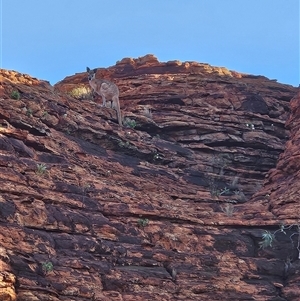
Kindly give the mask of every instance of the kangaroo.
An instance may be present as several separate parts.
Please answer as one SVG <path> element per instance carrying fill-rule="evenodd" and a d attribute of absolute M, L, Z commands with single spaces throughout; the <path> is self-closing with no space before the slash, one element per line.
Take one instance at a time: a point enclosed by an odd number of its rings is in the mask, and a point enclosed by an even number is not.
<path fill-rule="evenodd" d="M 96 79 L 95 77 L 97 69 L 95 69 L 91 70 L 88 66 L 86 69 L 88 73 L 88 77 L 89 83 L 91 87 L 96 93 L 102 97 L 103 102 L 102 106 L 106 107 L 106 100 L 111 101 L 111 107 L 115 109 L 117 113 L 118 122 L 121 127 L 122 125 L 122 119 L 119 100 L 119 90 L 116 84 L 107 80 L 103 79 Z"/>

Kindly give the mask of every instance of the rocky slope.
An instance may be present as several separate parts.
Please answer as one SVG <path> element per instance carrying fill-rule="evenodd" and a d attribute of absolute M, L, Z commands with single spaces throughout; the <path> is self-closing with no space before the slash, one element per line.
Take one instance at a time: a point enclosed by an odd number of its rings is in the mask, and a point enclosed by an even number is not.
<path fill-rule="evenodd" d="M 98 70 L 97 76 L 113 80 L 120 88 L 120 101 L 125 127 L 118 127 L 114 109 L 99 107 L 100 99 L 91 97 L 85 72 L 70 76 L 52 87 L 46 82 L 13 71 L 1 70 L 0 135 L 0 300 L 119 300 L 299 300 L 300 290 L 299 261 L 298 257 L 299 177 L 300 98 L 295 87 L 281 84 L 261 76 L 246 75 L 201 63 L 172 61 L 161 64 L 152 54 L 138 59 L 125 58 L 110 68 Z"/>

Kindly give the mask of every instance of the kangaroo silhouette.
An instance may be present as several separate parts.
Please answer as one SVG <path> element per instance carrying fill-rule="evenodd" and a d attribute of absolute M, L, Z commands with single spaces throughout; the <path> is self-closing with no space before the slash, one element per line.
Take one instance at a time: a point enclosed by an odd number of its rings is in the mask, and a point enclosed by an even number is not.
<path fill-rule="evenodd" d="M 96 93 L 102 97 L 102 102 L 103 100 L 102 106 L 106 107 L 106 101 L 111 101 L 111 107 L 115 109 L 117 113 L 118 122 L 121 127 L 122 125 L 122 119 L 119 100 L 119 90 L 117 86 L 117 85 L 110 81 L 103 79 L 96 79 L 95 77 L 97 70 L 98 69 L 95 69 L 91 70 L 88 66 L 86 69 L 88 73 L 88 77 L 89 83 L 91 87 Z"/>

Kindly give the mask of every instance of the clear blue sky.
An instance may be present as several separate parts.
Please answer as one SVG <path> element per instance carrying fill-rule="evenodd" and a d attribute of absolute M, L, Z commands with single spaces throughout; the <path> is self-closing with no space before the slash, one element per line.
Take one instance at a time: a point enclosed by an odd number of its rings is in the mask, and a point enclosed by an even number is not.
<path fill-rule="evenodd" d="M 147 0 L 0 0 L 1 10 L 1 68 L 13 70 L 55 83 L 67 76 L 84 71 L 86 66 L 93 68 L 111 66 L 124 57 L 138 57 L 150 53 L 156 55 L 160 61 L 176 60 L 185 61 L 196 61 L 210 64 L 214 66 L 223 66 L 236 71 L 265 76 L 297 87 L 299 83 L 299 14 L 299 0 Z"/>

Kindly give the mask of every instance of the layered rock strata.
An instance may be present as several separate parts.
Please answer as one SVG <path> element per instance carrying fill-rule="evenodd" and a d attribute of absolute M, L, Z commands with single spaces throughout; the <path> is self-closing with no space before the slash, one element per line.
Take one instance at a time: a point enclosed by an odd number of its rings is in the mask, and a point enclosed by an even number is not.
<path fill-rule="evenodd" d="M 85 72 L 69 76 L 53 87 L 46 82 L 13 71 L 1 70 L 0 135 L 0 300 L 7 300 L 218 300 L 296 300 L 300 294 L 298 270 L 298 169 L 299 96 L 295 97 L 298 89 L 263 77 L 244 74 L 200 63 L 173 61 L 161 64 L 152 54 L 138 59 L 124 59 L 108 69 L 99 69 L 97 75 L 114 81 L 120 89 L 120 100 L 125 126 L 119 128 L 114 109 L 99 107 L 101 100 L 91 95 Z M 266 232 L 273 239 L 271 247 L 263 244 Z"/>

